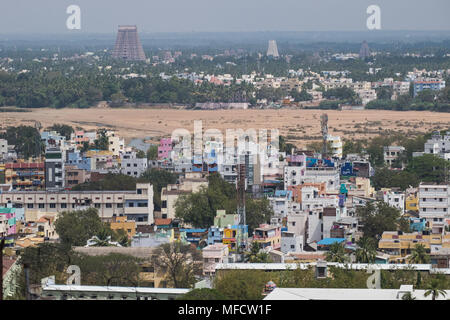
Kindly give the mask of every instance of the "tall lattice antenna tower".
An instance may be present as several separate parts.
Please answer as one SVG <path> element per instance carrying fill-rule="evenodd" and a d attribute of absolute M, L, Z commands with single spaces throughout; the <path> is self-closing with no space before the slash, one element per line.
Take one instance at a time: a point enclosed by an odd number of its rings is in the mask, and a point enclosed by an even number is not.
<path fill-rule="evenodd" d="M 147 60 L 141 43 L 138 34 L 136 26 L 119 26 L 119 28 L 115 45 L 112 55 L 113 58 L 126 60 L 133 61 L 142 61 Z"/>
<path fill-rule="evenodd" d="M 328 152 L 328 147 L 327 143 L 328 135 L 328 115 L 325 113 L 321 115 L 321 131 L 323 139 L 323 144 L 322 157 L 324 158 L 327 156 Z"/>
<path fill-rule="evenodd" d="M 245 162 L 239 164 L 238 170 L 239 170 L 238 174 L 237 187 L 237 212 L 239 216 L 239 224 L 242 228 L 240 234 L 243 239 L 240 239 L 239 247 L 238 249 L 240 253 L 242 250 L 247 248 L 247 240 L 243 232 L 246 224 L 246 217 L 245 200 L 246 178 L 246 169 Z"/>
<path fill-rule="evenodd" d="M 274 40 L 269 40 L 267 54 L 267 56 L 271 56 L 275 58 L 278 58 L 279 56 L 277 45 L 276 41 Z"/>

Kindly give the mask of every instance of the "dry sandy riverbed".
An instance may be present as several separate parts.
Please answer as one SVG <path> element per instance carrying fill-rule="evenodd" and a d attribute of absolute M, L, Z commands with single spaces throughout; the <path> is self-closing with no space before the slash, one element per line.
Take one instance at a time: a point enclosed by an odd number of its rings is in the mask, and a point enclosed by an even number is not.
<path fill-rule="evenodd" d="M 330 110 L 295 110 L 291 109 L 271 110 L 220 110 L 214 111 L 147 108 L 122 108 L 118 109 L 104 108 L 76 109 L 59 109 L 41 108 L 34 109 L 30 112 L 8 112 L 0 113 L 0 124 L 2 128 L 22 124 L 33 125 L 33 121 L 39 121 L 44 128 L 56 123 L 66 124 L 88 130 L 101 127 L 111 128 L 128 141 L 133 138 L 151 137 L 155 139 L 165 136 L 169 136 L 175 128 L 184 128 L 193 132 L 194 120 L 202 120 L 204 129 L 216 128 L 222 131 L 224 135 L 227 128 L 234 129 L 241 128 L 245 130 L 249 128 L 262 129 L 277 129 L 291 141 L 301 147 L 313 140 L 318 140 L 320 133 L 320 114 L 328 113 L 330 133 L 341 136 L 345 139 L 353 139 L 370 138 L 386 130 L 391 130 L 408 134 L 415 132 L 426 132 L 436 129 L 445 129 L 450 127 L 450 113 L 445 113 L 410 111 L 403 112 L 395 111 L 373 110 L 340 111 Z"/>

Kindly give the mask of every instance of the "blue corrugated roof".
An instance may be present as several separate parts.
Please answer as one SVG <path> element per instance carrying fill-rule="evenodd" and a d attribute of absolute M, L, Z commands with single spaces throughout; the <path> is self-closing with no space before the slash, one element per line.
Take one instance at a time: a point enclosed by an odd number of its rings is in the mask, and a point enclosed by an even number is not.
<path fill-rule="evenodd" d="M 338 243 L 344 242 L 347 239 L 343 238 L 326 238 L 317 242 L 318 245 L 330 245 L 337 242 Z"/>
<path fill-rule="evenodd" d="M 208 229 L 181 229 L 178 231 L 182 232 L 185 232 L 200 233 L 204 232 Z"/>

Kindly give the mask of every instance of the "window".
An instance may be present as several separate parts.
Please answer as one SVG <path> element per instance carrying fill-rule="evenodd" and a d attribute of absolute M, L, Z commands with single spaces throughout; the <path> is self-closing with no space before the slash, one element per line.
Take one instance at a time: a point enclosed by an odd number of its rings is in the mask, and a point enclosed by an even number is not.
<path fill-rule="evenodd" d="M 112 208 L 112 204 L 110 203 L 106 203 L 106 208 Z"/>
<path fill-rule="evenodd" d="M 123 208 L 123 204 L 122 203 L 118 203 L 117 206 L 117 208 Z"/>
<path fill-rule="evenodd" d="M 99 209 L 101 206 L 101 204 L 99 203 L 95 203 L 94 206 L 95 208 Z"/>
<path fill-rule="evenodd" d="M 50 206 L 50 208 L 56 208 L 56 204 L 55 203 L 51 203 Z"/>
<path fill-rule="evenodd" d="M 33 209 L 34 205 L 32 204 L 27 204 L 27 208 L 29 209 Z"/>
<path fill-rule="evenodd" d="M 67 204 L 63 203 L 61 205 L 61 209 L 63 209 L 67 208 Z"/>

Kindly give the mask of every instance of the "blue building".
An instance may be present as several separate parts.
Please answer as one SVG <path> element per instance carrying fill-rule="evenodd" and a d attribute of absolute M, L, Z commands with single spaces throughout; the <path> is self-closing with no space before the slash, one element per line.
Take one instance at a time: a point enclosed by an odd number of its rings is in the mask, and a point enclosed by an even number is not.
<path fill-rule="evenodd" d="M 414 97 L 416 97 L 418 93 L 424 90 L 428 90 L 437 91 L 441 90 L 445 88 L 445 81 L 441 80 L 432 80 L 428 81 L 415 81 L 413 86 L 414 88 Z"/>
<path fill-rule="evenodd" d="M 426 227 L 426 218 L 416 218 L 412 217 L 414 218 L 410 218 L 410 231 L 412 232 L 416 231 L 418 232 L 422 232 Z"/>
<path fill-rule="evenodd" d="M 77 167 L 78 169 L 83 170 L 91 171 L 92 166 L 91 165 L 91 158 L 83 157 L 79 151 L 72 151 L 74 150 L 66 152 L 66 156 L 67 160 L 66 161 L 66 165 L 72 165 Z"/>
<path fill-rule="evenodd" d="M 353 170 L 353 166 L 351 162 L 345 162 L 341 167 L 341 176 L 354 176 Z"/>
<path fill-rule="evenodd" d="M 223 237 L 223 228 L 214 227 L 210 227 L 208 231 L 208 238 L 207 243 L 208 245 L 212 245 L 218 243 L 222 243 Z"/>

